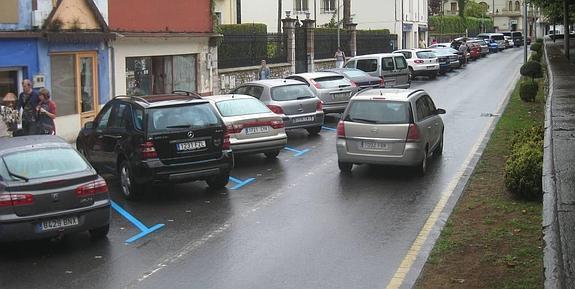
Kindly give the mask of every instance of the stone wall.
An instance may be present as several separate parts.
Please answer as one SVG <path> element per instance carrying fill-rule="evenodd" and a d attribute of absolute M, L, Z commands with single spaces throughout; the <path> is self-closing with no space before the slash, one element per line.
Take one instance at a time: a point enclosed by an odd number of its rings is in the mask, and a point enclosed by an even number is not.
<path fill-rule="evenodd" d="M 219 93 L 227 93 L 236 87 L 244 83 L 252 81 L 257 80 L 257 74 L 259 70 L 260 66 L 250 66 L 248 67 L 233 68 L 223 69 L 219 69 L 218 72 L 219 76 Z M 271 78 L 283 78 L 291 74 L 292 68 L 289 63 L 281 63 L 279 64 L 270 64 L 268 65 L 271 70 Z M 214 91 L 216 95 L 218 92 Z"/>
<path fill-rule="evenodd" d="M 314 61 L 314 65 L 315 71 L 322 71 L 320 70 L 335 68 L 335 59 L 322 59 L 320 60 L 316 60 Z"/>

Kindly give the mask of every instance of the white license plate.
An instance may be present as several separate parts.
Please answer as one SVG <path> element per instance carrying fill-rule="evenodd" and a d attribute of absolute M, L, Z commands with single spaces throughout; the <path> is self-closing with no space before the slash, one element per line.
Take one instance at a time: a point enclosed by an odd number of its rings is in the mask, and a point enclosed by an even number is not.
<path fill-rule="evenodd" d="M 206 143 L 203 139 L 202 141 L 198 141 L 181 143 L 176 144 L 177 150 L 178 151 L 187 151 L 201 149 L 206 147 Z"/>
<path fill-rule="evenodd" d="M 340 99 L 344 99 L 349 98 L 350 94 L 348 93 L 334 93 L 336 94 L 332 94 L 332 99 L 335 100 Z"/>
<path fill-rule="evenodd" d="M 244 128 L 245 132 L 247 135 L 256 134 L 265 133 L 269 132 L 270 127 L 268 126 L 260 126 L 256 127 L 248 127 Z"/>
<path fill-rule="evenodd" d="M 427 66 L 427 69 L 430 70 L 435 69 L 435 67 L 433 66 Z"/>
<path fill-rule="evenodd" d="M 79 224 L 78 217 L 74 216 L 70 216 L 72 217 L 67 217 L 42 221 L 40 224 L 40 229 L 43 231 L 53 230 L 72 226 L 75 226 Z"/>
<path fill-rule="evenodd" d="M 379 142 L 363 141 L 361 141 L 360 144 L 359 148 L 362 150 L 380 151 L 384 151 L 389 150 L 388 145 L 388 144 L 383 143 Z"/>
<path fill-rule="evenodd" d="M 296 118 L 292 121 L 295 123 L 309 122 L 313 122 L 315 119 L 315 117 L 313 116 L 309 116 L 305 117 Z"/>

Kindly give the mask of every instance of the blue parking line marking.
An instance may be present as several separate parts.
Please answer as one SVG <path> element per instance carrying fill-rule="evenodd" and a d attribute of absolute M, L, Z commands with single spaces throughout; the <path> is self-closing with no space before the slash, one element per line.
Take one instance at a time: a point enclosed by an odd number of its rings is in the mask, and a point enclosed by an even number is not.
<path fill-rule="evenodd" d="M 310 151 L 310 149 L 298 150 L 287 146 L 283 148 L 285 149 L 292 152 L 297 153 L 293 156 L 298 157 Z"/>
<path fill-rule="evenodd" d="M 325 126 L 322 126 L 322 130 L 323 129 L 330 131 L 336 132 L 337 130 L 337 129 Z"/>
<path fill-rule="evenodd" d="M 126 240 L 126 243 L 131 243 L 155 231 L 156 231 L 165 226 L 164 224 L 157 224 L 149 228 L 142 223 L 116 203 L 111 200 L 111 207 L 115 210 L 141 231 L 140 233 Z"/>
<path fill-rule="evenodd" d="M 244 186 L 250 183 L 255 181 L 257 179 L 253 178 L 249 178 L 243 181 L 239 179 L 235 178 L 231 176 L 228 178 L 233 182 L 237 184 L 231 188 L 229 189 L 235 190 L 239 189 Z"/>

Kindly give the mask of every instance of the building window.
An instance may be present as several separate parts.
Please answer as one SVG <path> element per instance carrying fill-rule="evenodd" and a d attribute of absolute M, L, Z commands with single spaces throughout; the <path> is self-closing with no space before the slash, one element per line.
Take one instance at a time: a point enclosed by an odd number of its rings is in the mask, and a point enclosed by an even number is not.
<path fill-rule="evenodd" d="M 0 9 L 0 23 L 14 24 L 18 23 L 19 19 L 19 1 L 17 0 L 2 0 L 2 9 Z"/>
<path fill-rule="evenodd" d="M 300 12 L 309 11 L 308 0 L 295 0 L 294 7 L 295 7 L 295 11 Z"/>
<path fill-rule="evenodd" d="M 508 3 L 508 9 L 509 11 L 513 11 L 513 3 L 514 2 L 510 1 Z"/>
<path fill-rule="evenodd" d="M 126 58 L 126 81 L 127 95 L 148 95 L 170 93 L 176 90 L 180 90 L 193 92 L 197 92 L 196 81 L 196 55 L 188 55 L 163 56 L 143 57 L 132 57 Z"/>
<path fill-rule="evenodd" d="M 97 53 L 78 53 L 74 54 L 59 54 L 51 55 L 51 84 L 54 101 L 58 103 L 58 115 L 65 115 L 81 114 L 84 117 L 90 118 L 94 116 L 97 111 L 98 99 L 97 76 Z"/>
<path fill-rule="evenodd" d="M 515 4 L 515 11 L 520 11 L 521 9 L 521 5 L 519 1 L 516 1 Z"/>
<path fill-rule="evenodd" d="M 456 12 L 457 10 L 457 3 L 455 2 L 451 2 L 451 10 L 452 12 Z"/>
<path fill-rule="evenodd" d="M 221 25 L 222 23 L 222 13 L 220 12 L 215 12 L 215 21 L 217 25 Z"/>
<path fill-rule="evenodd" d="M 337 9 L 336 4 L 336 0 L 322 0 L 321 4 L 322 6 L 320 7 L 322 12 L 327 13 L 334 13 Z"/>
<path fill-rule="evenodd" d="M 0 69 L 0 97 L 4 97 L 9 92 L 13 93 L 17 95 L 18 93 L 18 72 L 17 70 L 13 70 L 1 71 Z"/>

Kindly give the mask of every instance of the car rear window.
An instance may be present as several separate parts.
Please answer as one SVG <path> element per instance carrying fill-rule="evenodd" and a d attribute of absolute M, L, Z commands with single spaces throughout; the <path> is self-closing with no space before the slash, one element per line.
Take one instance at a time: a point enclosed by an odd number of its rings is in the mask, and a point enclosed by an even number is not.
<path fill-rule="evenodd" d="M 216 102 L 216 106 L 222 116 L 226 117 L 235 116 L 266 113 L 271 112 L 264 104 L 259 101 L 255 99 L 233 99 Z"/>
<path fill-rule="evenodd" d="M 331 77 L 327 77 L 315 78 L 314 80 L 321 89 L 325 89 L 338 88 L 342 86 L 351 86 L 351 83 L 346 79 L 342 76 L 329 76 Z"/>
<path fill-rule="evenodd" d="M 417 57 L 421 59 L 431 59 L 436 57 L 436 56 L 433 52 L 429 51 L 421 51 L 416 53 Z"/>
<path fill-rule="evenodd" d="M 148 131 L 153 133 L 154 132 L 178 129 L 186 128 L 187 129 L 201 129 L 216 125 L 220 125 L 220 121 L 211 107 L 210 103 L 202 103 L 200 104 L 196 104 L 175 106 L 171 106 L 155 108 L 149 110 L 148 121 Z"/>
<path fill-rule="evenodd" d="M 369 76 L 368 74 L 362 71 L 358 70 L 347 70 L 343 72 L 347 77 L 364 77 Z"/>
<path fill-rule="evenodd" d="M 358 100 L 351 103 L 345 120 L 355 122 L 379 124 L 400 124 L 409 123 L 410 118 L 409 107 L 409 103 L 405 102 L 381 100 Z"/>
<path fill-rule="evenodd" d="M 275 87 L 271 89 L 271 98 L 275 101 L 288 101 L 300 99 L 310 98 L 314 98 L 314 93 L 310 90 L 308 86 L 304 84 L 299 85 L 291 85 L 281 86 Z"/>
<path fill-rule="evenodd" d="M 518 37 L 522 37 L 522 33 L 520 32 L 514 32 L 513 35 L 513 37 L 517 38 Z"/>
<path fill-rule="evenodd" d="M 68 148 L 47 148 L 41 149 L 22 151 L 12 153 L 5 155 L 2 159 L 8 171 L 13 174 L 30 179 L 36 179 L 63 175 L 80 172 L 87 170 L 89 166 L 83 158 L 74 149 Z M 11 176 L 12 180 L 18 178 Z"/>

